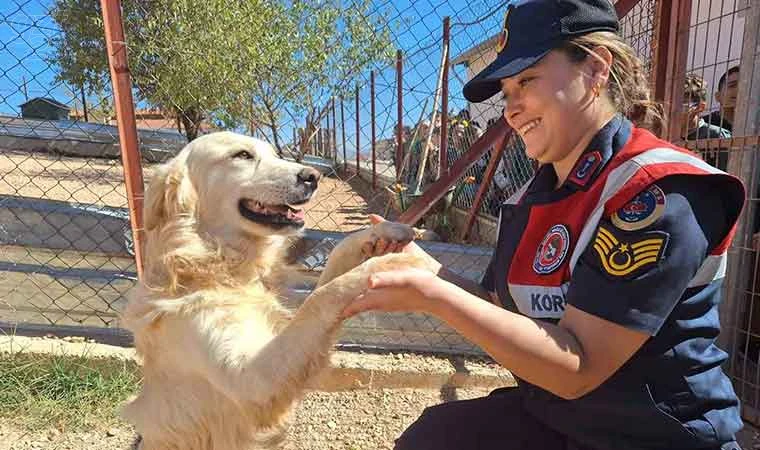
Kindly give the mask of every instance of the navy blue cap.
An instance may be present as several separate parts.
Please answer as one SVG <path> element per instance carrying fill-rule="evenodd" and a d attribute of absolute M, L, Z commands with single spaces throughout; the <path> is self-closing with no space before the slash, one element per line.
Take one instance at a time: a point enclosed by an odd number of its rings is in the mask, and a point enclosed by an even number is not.
<path fill-rule="evenodd" d="M 613 5 L 609 0 L 518 0 L 508 6 L 503 23 L 503 28 L 497 39 L 497 56 L 496 60 L 467 82 L 463 90 L 465 98 L 472 102 L 482 102 L 500 91 L 500 80 L 517 74 L 533 65 L 550 51 L 571 38 L 598 31 L 619 32 L 619 21 Z"/>

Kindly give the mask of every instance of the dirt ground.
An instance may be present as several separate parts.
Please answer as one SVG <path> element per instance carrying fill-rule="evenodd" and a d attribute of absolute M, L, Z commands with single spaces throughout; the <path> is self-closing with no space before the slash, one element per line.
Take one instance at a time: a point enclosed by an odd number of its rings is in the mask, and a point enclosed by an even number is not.
<path fill-rule="evenodd" d="M 392 390 L 368 390 L 333 393 L 315 392 L 308 393 L 295 413 L 294 421 L 285 445 L 285 450 L 361 450 L 392 449 L 394 439 L 421 414 L 425 407 L 437 404 L 448 399 L 465 399 L 486 395 L 488 391 L 479 389 L 458 390 L 446 393 L 431 390 L 411 389 L 396 389 Z M 135 438 L 134 432 L 127 424 L 78 432 L 62 432 L 53 428 L 43 431 L 28 433 L 8 424 L 0 423 L 0 450 L 128 450 Z M 740 433 L 740 444 L 744 450 L 760 450 L 760 435 L 755 427 L 747 427 Z"/>
<path fill-rule="evenodd" d="M 416 419 L 425 407 L 443 402 L 444 395 L 439 391 L 415 389 L 394 389 L 390 390 L 365 390 L 334 393 L 314 392 L 308 393 L 296 412 L 285 447 L 286 450 L 348 450 L 391 449 L 395 438 Z M 134 431 L 127 424 L 111 427 L 78 432 L 62 432 L 53 428 L 37 432 L 25 432 L 14 426 L 0 423 L 0 450 L 128 450 L 135 437 Z M 446 394 L 461 399 L 487 395 L 487 390 L 468 389 Z"/>
<path fill-rule="evenodd" d="M 115 207 L 127 207 L 126 193 L 122 166 L 118 160 L 92 159 L 58 156 L 51 154 L 4 150 L 0 149 L 0 194 L 20 196 Z M 341 173 L 336 177 L 323 177 L 316 195 L 306 209 L 306 228 L 329 231 L 352 231 L 368 224 L 367 213 L 384 213 L 388 197 L 382 186 L 374 192 L 368 183 L 358 178 L 352 173 Z M 153 166 L 144 164 L 143 171 L 144 182 L 148 182 L 153 172 Z"/>

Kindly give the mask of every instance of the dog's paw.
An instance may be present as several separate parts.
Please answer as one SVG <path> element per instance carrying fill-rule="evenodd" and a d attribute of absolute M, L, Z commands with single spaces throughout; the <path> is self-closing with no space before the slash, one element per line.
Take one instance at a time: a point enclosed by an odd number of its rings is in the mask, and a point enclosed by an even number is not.
<path fill-rule="evenodd" d="M 413 241 L 417 236 L 416 230 L 410 226 L 402 223 L 386 221 L 372 225 L 369 236 L 362 245 L 362 252 L 365 257 L 375 256 L 382 253 L 391 246 L 400 248 Z"/>

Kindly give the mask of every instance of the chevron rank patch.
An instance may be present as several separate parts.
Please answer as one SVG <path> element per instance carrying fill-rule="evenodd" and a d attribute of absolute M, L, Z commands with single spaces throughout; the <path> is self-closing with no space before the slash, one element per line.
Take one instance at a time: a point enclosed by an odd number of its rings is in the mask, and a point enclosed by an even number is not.
<path fill-rule="evenodd" d="M 669 240 L 669 234 L 661 231 L 654 231 L 639 233 L 625 233 L 602 224 L 598 228 L 593 241 L 593 252 L 592 261 L 604 273 L 614 278 L 633 278 L 656 266 L 663 257 Z"/>

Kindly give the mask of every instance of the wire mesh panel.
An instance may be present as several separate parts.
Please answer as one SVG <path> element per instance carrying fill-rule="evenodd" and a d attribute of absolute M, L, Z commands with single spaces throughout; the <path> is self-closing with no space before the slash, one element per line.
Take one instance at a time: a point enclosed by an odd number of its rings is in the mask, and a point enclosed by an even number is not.
<path fill-rule="evenodd" d="M 758 181 L 757 163 L 760 128 L 757 117 L 757 99 L 760 94 L 760 56 L 757 52 L 757 28 L 760 24 L 760 5 L 742 0 L 728 0 L 718 1 L 694 0 L 691 4 L 688 38 L 688 52 L 683 70 L 683 83 L 676 87 L 676 101 L 680 101 L 679 114 L 675 117 L 678 137 L 681 143 L 698 153 L 708 163 L 741 178 L 747 190 L 748 201 L 745 205 L 739 230 L 729 251 L 729 264 L 727 276 L 726 304 L 722 311 L 722 321 L 728 333 L 724 340 L 732 357 L 728 368 L 734 380 L 735 387 L 743 402 L 744 416 L 756 424 L 760 422 L 760 323 L 758 319 L 758 284 L 760 272 L 757 255 L 758 247 L 757 234 L 760 221 L 757 217 Z"/>
<path fill-rule="evenodd" d="M 496 40 L 508 1 L 484 0 L 469 2 L 437 1 L 264 2 L 186 0 L 123 0 L 122 6 L 144 179 L 149 181 L 155 165 L 170 158 L 198 135 L 228 129 L 268 141 L 282 157 L 316 167 L 326 176 L 306 212 L 307 244 L 293 246 L 305 272 L 318 271 L 340 235 L 368 225 L 368 212 L 397 218 L 504 113 L 500 95 L 478 104 L 470 104 L 461 96 L 464 83 L 496 57 Z M 11 0 L 0 5 L 0 147 L 1 300 L 0 321 L 115 327 L 125 291 L 134 284 L 135 269 L 99 0 Z M 520 138 L 512 136 L 490 183 L 484 175 L 494 152 L 488 151 L 454 182 L 450 191 L 416 225 L 436 232 L 438 242 L 425 242 L 446 264 L 472 279 L 479 279 L 489 259 L 490 247 L 469 244 L 493 244 L 499 205 L 533 175 L 533 164 L 525 155 Z M 703 78 L 707 97 L 704 114 L 719 110 L 720 121 L 727 117 L 716 96 L 724 72 L 729 87 L 737 83 L 729 69 L 746 61 L 742 39 L 747 2 L 693 0 L 688 69 Z M 351 320 L 343 343 L 450 351 L 474 350 L 446 327 L 427 317 L 374 315 Z M 622 20 L 622 34 L 648 66 L 652 67 L 655 29 L 660 22 L 657 0 L 640 0 Z M 461 242 L 462 230 L 479 188 L 488 183 L 469 242 Z M 752 339 L 744 338 L 745 355 L 751 355 Z M 740 247 L 749 253 L 751 235 Z M 745 335 L 754 335 L 747 321 Z"/>
<path fill-rule="evenodd" d="M 118 131 L 114 125 L 108 91 L 93 92 L 86 86 L 61 79 L 59 68 L 65 55 L 55 53 L 62 27 L 50 13 L 50 2 L 10 0 L 0 5 L 0 322 L 108 327 L 117 324 L 116 314 L 123 303 L 123 293 L 134 284 L 135 268 L 131 248 L 131 234 L 128 217 L 123 211 L 126 201 L 118 144 Z M 107 86 L 108 78 L 100 78 L 100 86 Z"/>

